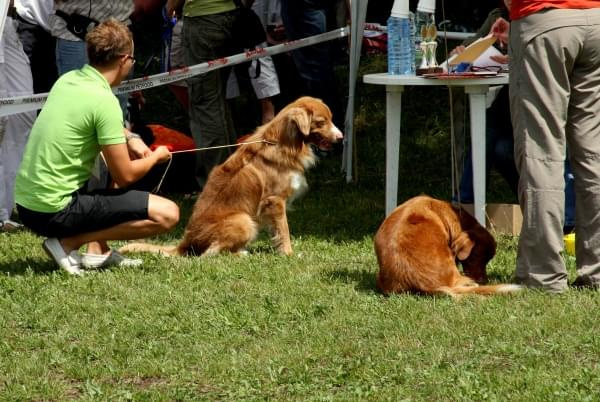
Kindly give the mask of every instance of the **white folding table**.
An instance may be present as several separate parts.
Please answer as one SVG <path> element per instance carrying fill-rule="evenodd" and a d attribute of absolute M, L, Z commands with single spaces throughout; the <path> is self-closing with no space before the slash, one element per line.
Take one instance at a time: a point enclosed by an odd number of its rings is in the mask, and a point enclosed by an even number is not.
<path fill-rule="evenodd" d="M 410 75 L 390 75 L 385 73 L 363 75 L 363 81 L 367 84 L 386 85 L 386 170 L 385 211 L 387 217 L 397 205 L 399 157 L 400 151 L 401 102 L 404 86 L 455 86 L 464 87 L 465 93 L 469 95 L 471 136 L 471 144 L 473 167 L 474 211 L 476 219 L 485 227 L 485 196 L 486 180 L 485 176 L 486 138 L 485 134 L 486 126 L 486 99 L 490 86 L 504 85 L 508 83 L 508 74 L 503 74 L 490 77 L 439 79 L 426 78 Z"/>

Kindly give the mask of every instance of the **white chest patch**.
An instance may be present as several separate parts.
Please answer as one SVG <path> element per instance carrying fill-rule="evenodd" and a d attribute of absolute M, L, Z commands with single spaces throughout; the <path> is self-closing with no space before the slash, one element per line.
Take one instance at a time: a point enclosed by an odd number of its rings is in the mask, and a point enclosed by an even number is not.
<path fill-rule="evenodd" d="M 290 176 L 290 185 L 294 192 L 295 193 L 299 191 L 305 191 L 307 189 L 308 185 L 304 175 L 300 173 L 292 173 Z"/>
<path fill-rule="evenodd" d="M 305 193 L 308 189 L 308 184 L 305 177 L 302 173 L 297 172 L 290 174 L 290 186 L 294 193 L 288 198 L 287 203 L 289 209 L 293 201 Z"/>

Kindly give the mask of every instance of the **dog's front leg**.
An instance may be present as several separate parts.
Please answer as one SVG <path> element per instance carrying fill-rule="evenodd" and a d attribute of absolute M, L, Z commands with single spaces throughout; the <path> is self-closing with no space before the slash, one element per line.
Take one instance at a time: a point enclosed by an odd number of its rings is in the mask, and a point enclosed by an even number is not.
<path fill-rule="evenodd" d="M 288 255 L 292 255 L 292 250 L 286 211 L 286 203 L 283 198 L 276 196 L 269 196 L 261 201 L 261 220 L 269 226 L 272 232 L 272 240 L 275 247 L 283 254 Z"/>

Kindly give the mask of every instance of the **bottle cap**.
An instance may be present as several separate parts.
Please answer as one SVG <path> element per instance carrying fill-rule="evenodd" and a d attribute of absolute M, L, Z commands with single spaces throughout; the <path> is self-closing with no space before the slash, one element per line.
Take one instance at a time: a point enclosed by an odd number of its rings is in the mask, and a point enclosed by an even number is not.
<path fill-rule="evenodd" d="M 407 0 L 394 0 L 394 1 L 391 12 L 391 16 L 401 18 L 408 18 L 409 16 L 409 1 Z"/>
<path fill-rule="evenodd" d="M 429 13 L 435 13 L 435 0 L 419 0 L 417 7 L 417 11 L 419 11 Z"/>

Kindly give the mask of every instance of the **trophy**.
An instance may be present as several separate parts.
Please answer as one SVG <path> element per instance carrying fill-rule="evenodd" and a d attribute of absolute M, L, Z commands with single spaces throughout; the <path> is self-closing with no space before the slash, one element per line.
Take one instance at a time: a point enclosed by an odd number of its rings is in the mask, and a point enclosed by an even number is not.
<path fill-rule="evenodd" d="M 417 69 L 416 74 L 419 75 L 443 72 L 443 69 L 438 65 L 436 57 L 437 43 L 437 30 L 434 23 L 430 22 L 429 24 L 424 24 L 421 28 L 421 34 L 422 40 L 420 44 L 420 48 L 423 54 L 420 64 Z"/>
<path fill-rule="evenodd" d="M 428 52 L 428 68 L 435 69 L 438 65 L 436 58 L 437 43 L 436 38 L 437 40 L 437 30 L 435 24 L 430 24 L 428 29 L 429 33 Z"/>
<path fill-rule="evenodd" d="M 417 68 L 417 75 L 420 75 L 419 71 L 427 69 L 429 63 L 427 55 L 429 47 L 428 46 L 428 34 L 429 36 L 427 25 L 423 23 L 420 30 L 421 41 L 419 46 L 422 53 L 421 63 Z"/>

